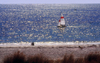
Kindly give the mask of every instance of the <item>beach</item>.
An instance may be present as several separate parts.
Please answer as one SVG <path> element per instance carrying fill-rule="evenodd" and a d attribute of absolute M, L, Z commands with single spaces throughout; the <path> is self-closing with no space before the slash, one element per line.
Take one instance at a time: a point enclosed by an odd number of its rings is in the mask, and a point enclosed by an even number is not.
<path fill-rule="evenodd" d="M 72 54 L 75 58 L 82 57 L 83 57 L 89 54 L 90 53 L 99 53 L 100 51 L 100 45 L 98 44 L 93 44 L 89 45 L 89 43 L 87 47 L 86 45 L 86 43 L 83 47 L 81 43 L 81 45 L 79 44 L 80 45 L 75 45 L 73 46 L 72 44 L 68 45 L 70 44 L 66 45 L 61 46 L 63 45 L 57 45 L 53 46 L 55 45 L 50 45 L 51 44 L 53 43 L 51 43 L 48 45 L 46 46 L 45 46 L 41 44 L 41 47 L 39 44 L 35 45 L 31 45 L 31 44 L 25 47 L 25 43 L 24 42 L 24 46 L 20 46 L 19 44 L 19 47 L 17 43 L 17 46 L 13 47 L 9 46 L 8 47 L 6 43 L 6 47 L 4 44 L 2 44 L 3 46 L 0 45 L 0 63 L 2 63 L 2 62 L 4 58 L 5 57 L 10 55 L 13 54 L 18 51 L 22 52 L 27 56 L 32 56 L 38 54 L 40 54 L 50 59 L 61 59 L 65 56 L 63 55 L 71 55 Z M 14 45 L 15 44 L 11 45 L 14 46 Z"/>

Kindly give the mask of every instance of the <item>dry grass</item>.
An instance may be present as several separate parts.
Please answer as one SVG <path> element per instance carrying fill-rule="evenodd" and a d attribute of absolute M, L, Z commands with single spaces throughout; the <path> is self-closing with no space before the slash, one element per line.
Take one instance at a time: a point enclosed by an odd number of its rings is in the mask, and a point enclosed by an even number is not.
<path fill-rule="evenodd" d="M 16 52 L 12 55 L 6 56 L 4 59 L 4 63 L 25 63 L 25 55 L 22 53 L 18 51 L 19 52 Z"/>
<path fill-rule="evenodd" d="M 86 63 L 100 63 L 100 54 L 94 53 L 92 53 L 90 54 L 84 58 Z"/>
<path fill-rule="evenodd" d="M 27 60 L 28 63 L 50 63 L 48 59 L 42 55 L 40 54 L 38 54 L 34 56 L 29 56 Z"/>
<path fill-rule="evenodd" d="M 75 61 L 75 63 L 85 63 L 84 58 L 77 58 Z"/>
<path fill-rule="evenodd" d="M 91 53 L 89 54 L 83 58 L 74 58 L 74 56 L 72 55 L 67 55 L 69 56 L 66 55 L 62 58 L 64 59 L 51 60 L 40 54 L 34 55 L 35 56 L 30 56 L 26 58 L 26 56 L 22 53 L 18 51 L 19 52 L 16 52 L 13 54 L 5 57 L 4 59 L 4 63 L 100 63 L 100 54 L 98 53 Z M 27 60 L 26 61 L 26 59 L 27 59 Z"/>

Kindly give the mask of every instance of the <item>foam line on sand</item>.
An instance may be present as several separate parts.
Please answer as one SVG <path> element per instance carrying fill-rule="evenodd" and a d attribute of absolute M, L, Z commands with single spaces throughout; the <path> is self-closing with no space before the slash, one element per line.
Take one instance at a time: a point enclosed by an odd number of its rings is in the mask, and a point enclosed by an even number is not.
<path fill-rule="evenodd" d="M 61 46 L 72 47 L 77 47 L 81 46 L 82 47 L 95 46 L 99 46 L 100 44 L 100 42 L 83 42 L 85 43 L 81 42 L 34 42 L 34 45 L 31 44 L 33 43 L 27 42 L 21 42 L 19 43 L 0 43 L 0 47 L 40 47 L 38 46 L 45 47 L 49 47 L 47 46 L 52 47 L 57 47 Z"/>

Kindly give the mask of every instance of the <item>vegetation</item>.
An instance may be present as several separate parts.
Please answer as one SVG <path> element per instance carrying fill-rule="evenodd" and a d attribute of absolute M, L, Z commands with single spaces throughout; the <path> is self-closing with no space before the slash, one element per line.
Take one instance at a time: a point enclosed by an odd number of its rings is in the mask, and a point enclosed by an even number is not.
<path fill-rule="evenodd" d="M 32 56 L 26 57 L 23 53 L 18 51 L 19 52 L 16 52 L 13 54 L 5 57 L 3 62 L 6 63 L 100 63 L 100 54 L 98 53 L 91 53 L 86 56 L 83 58 L 74 58 L 74 56 L 72 55 L 67 55 L 69 56 L 66 55 L 62 58 L 64 59 L 51 60 L 40 54 L 39 54 Z"/>
<path fill-rule="evenodd" d="M 6 56 L 4 59 L 4 63 L 25 63 L 26 60 L 24 59 L 26 59 L 24 54 L 19 51 L 17 52 L 16 52 L 12 55 Z"/>

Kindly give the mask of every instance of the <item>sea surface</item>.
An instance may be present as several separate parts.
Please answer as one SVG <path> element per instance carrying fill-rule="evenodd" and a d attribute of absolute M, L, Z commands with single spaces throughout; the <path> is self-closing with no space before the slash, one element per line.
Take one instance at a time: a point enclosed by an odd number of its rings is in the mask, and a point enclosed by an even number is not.
<path fill-rule="evenodd" d="M 75 41 L 84 42 L 88 42 L 92 41 L 93 42 L 100 41 L 100 4 L 0 4 L 0 43 L 6 43 L 11 42 L 9 43 L 26 42 L 77 42 Z M 60 18 L 62 12 L 63 15 L 66 23 L 67 28 L 57 28 L 58 22 Z"/>

